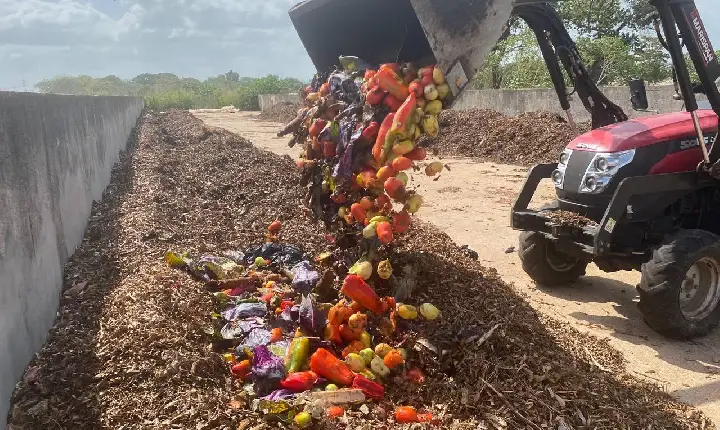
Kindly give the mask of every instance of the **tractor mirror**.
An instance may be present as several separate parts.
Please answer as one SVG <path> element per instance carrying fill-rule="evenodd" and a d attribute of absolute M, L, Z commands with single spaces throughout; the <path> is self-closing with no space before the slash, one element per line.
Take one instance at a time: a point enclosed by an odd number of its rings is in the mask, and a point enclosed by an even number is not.
<path fill-rule="evenodd" d="M 647 95 L 646 88 L 644 80 L 640 79 L 631 79 L 629 82 L 629 86 L 631 94 L 631 101 L 633 109 L 641 111 L 647 110 L 649 106 Z"/>

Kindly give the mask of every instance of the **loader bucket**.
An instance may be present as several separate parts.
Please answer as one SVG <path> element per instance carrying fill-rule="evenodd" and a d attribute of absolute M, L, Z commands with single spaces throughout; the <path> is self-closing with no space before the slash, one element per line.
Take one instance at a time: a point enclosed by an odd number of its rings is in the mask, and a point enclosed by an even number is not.
<path fill-rule="evenodd" d="M 435 64 L 445 72 L 454 95 L 458 94 L 481 66 L 500 36 L 512 12 L 513 0 L 307 0 L 293 7 L 289 13 L 298 34 L 317 70 L 323 72 L 338 65 L 338 56 L 357 56 L 371 64 L 378 64 L 390 62 L 413 62 L 420 66 Z"/>

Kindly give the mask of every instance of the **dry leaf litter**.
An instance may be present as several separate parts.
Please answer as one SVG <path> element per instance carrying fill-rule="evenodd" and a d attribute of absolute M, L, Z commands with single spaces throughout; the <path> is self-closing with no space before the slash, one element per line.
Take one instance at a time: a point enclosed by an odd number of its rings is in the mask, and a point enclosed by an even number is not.
<path fill-rule="evenodd" d="M 247 140 L 228 132 L 209 128 L 186 112 L 172 111 L 166 114 L 144 114 L 136 139 L 124 153 L 101 202 L 95 205 L 85 239 L 66 268 L 64 291 L 56 325 L 15 391 L 9 428 L 204 428 L 255 429 L 291 427 L 279 421 L 267 422 L 252 407 L 252 402 L 219 353 L 212 351 L 216 304 L 205 284 L 169 267 L 162 259 L 167 249 L 183 249 L 192 254 L 220 254 L 225 250 L 245 250 L 265 241 L 267 223 L 278 218 L 282 223 L 281 243 L 296 245 L 309 255 L 319 255 L 328 245 L 323 226 L 314 224 L 300 204 L 303 196 L 292 160 L 255 149 Z M 621 356 L 601 340 L 581 334 L 560 323 L 542 318 L 490 269 L 485 269 L 445 235 L 417 221 L 392 249 L 393 265 L 404 274 L 402 281 L 418 302 L 432 301 L 443 313 L 436 321 L 415 320 L 403 326 L 411 363 L 424 371 L 422 384 L 399 373 L 387 381 L 384 399 L 349 408 L 341 418 L 316 420 L 318 428 L 411 428 L 392 423 L 396 405 L 408 405 L 433 413 L 435 424 L 413 424 L 412 428 L 500 429 L 504 428 L 683 429 L 712 428 L 702 415 L 624 372 Z"/>

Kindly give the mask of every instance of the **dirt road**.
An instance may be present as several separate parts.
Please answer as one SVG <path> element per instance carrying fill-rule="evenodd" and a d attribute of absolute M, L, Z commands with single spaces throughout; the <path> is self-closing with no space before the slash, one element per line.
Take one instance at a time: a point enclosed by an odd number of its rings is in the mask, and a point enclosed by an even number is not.
<path fill-rule="evenodd" d="M 420 175 L 414 177 L 426 202 L 419 214 L 422 218 L 437 225 L 459 244 L 465 244 L 479 253 L 481 262 L 498 271 L 507 282 L 513 283 L 520 292 L 525 293 L 535 308 L 555 318 L 569 322 L 575 327 L 601 338 L 609 338 L 611 344 L 623 353 L 628 362 L 629 371 L 661 386 L 681 400 L 702 409 L 715 423 L 720 423 L 720 329 L 705 338 L 690 342 L 671 341 L 657 334 L 645 325 L 635 303 L 638 299 L 635 289 L 640 277 L 635 271 L 606 274 L 591 265 L 586 276 L 571 287 L 538 290 L 521 269 L 517 254 L 507 249 L 517 246 L 517 233 L 509 228 L 509 208 L 522 185 L 527 168 L 476 162 L 464 159 L 444 159 L 452 171 L 444 173 L 437 182 Z M 226 128 L 249 139 L 256 145 L 270 151 L 295 157 L 300 153 L 298 148 L 288 149 L 285 138 L 277 138 L 276 133 L 281 125 L 256 120 L 253 113 L 218 113 L 196 113 L 208 125 Z M 544 184 L 535 201 L 539 203 L 553 199 L 554 193 L 551 184 Z"/>

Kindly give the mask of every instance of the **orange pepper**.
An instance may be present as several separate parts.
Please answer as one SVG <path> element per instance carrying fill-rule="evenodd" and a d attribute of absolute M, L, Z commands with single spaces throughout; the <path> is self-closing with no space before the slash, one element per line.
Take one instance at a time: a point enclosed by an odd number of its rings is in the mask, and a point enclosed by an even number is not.
<path fill-rule="evenodd" d="M 383 158 L 383 149 L 385 145 L 386 137 L 390 130 L 392 126 L 394 119 L 394 115 L 395 114 L 391 113 L 386 116 L 381 125 L 374 145 L 372 149 L 372 153 L 375 160 L 378 164 L 382 164 Z"/>
<path fill-rule="evenodd" d="M 393 241 L 392 226 L 387 222 L 381 222 L 377 224 L 376 231 L 377 235 L 380 240 L 382 244 L 388 244 Z"/>
<path fill-rule="evenodd" d="M 319 348 L 310 358 L 310 367 L 312 371 L 330 381 L 341 385 L 348 386 L 352 384 L 354 377 L 353 373 L 344 361 L 340 360 L 327 350 L 323 348 Z"/>
<path fill-rule="evenodd" d="M 343 343 L 343 340 L 341 336 L 339 326 L 330 324 L 328 324 L 325 329 L 325 339 L 339 345 Z"/>
<path fill-rule="evenodd" d="M 274 328 L 271 332 L 271 337 L 270 341 L 273 342 L 277 342 L 281 340 L 282 340 L 283 336 L 282 329 L 278 328 Z"/>
<path fill-rule="evenodd" d="M 404 156 L 399 156 L 392 161 L 392 168 L 397 172 L 398 172 L 409 169 L 412 167 L 412 161 L 408 158 Z"/>
<path fill-rule="evenodd" d="M 425 149 L 421 147 L 417 147 L 412 150 L 412 151 L 405 155 L 405 157 L 413 161 L 420 161 L 425 160 L 427 154 Z"/>
<path fill-rule="evenodd" d="M 337 418 L 342 417 L 345 413 L 344 409 L 340 406 L 331 406 L 327 408 L 327 414 L 329 418 Z"/>
<path fill-rule="evenodd" d="M 388 368 L 393 369 L 403 364 L 404 360 L 401 353 L 397 350 L 393 349 L 383 358 L 383 362 Z"/>
<path fill-rule="evenodd" d="M 248 376 L 251 370 L 251 364 L 250 360 L 245 360 L 236 364 L 231 367 L 231 373 L 238 378 L 243 379 Z"/>
<path fill-rule="evenodd" d="M 368 285 L 363 279 L 356 275 L 348 275 L 345 279 L 341 291 L 345 295 L 365 308 L 377 314 L 382 314 L 382 304 L 380 299 L 375 292 L 373 288 Z M 381 222 L 378 226 L 382 224 Z"/>
<path fill-rule="evenodd" d="M 374 78 L 380 87 L 398 100 L 406 100 L 409 94 L 408 88 L 403 81 L 393 69 L 387 65 L 383 65 L 375 76 Z"/>
<path fill-rule="evenodd" d="M 359 334 L 355 331 L 351 329 L 348 325 L 344 324 L 342 324 L 339 328 L 340 334 L 342 338 L 344 341 L 349 343 L 359 339 Z"/>
<path fill-rule="evenodd" d="M 396 409 L 395 414 L 395 420 L 399 423 L 412 423 L 418 421 L 418 416 L 416 411 L 413 407 L 407 406 L 401 406 Z"/>

